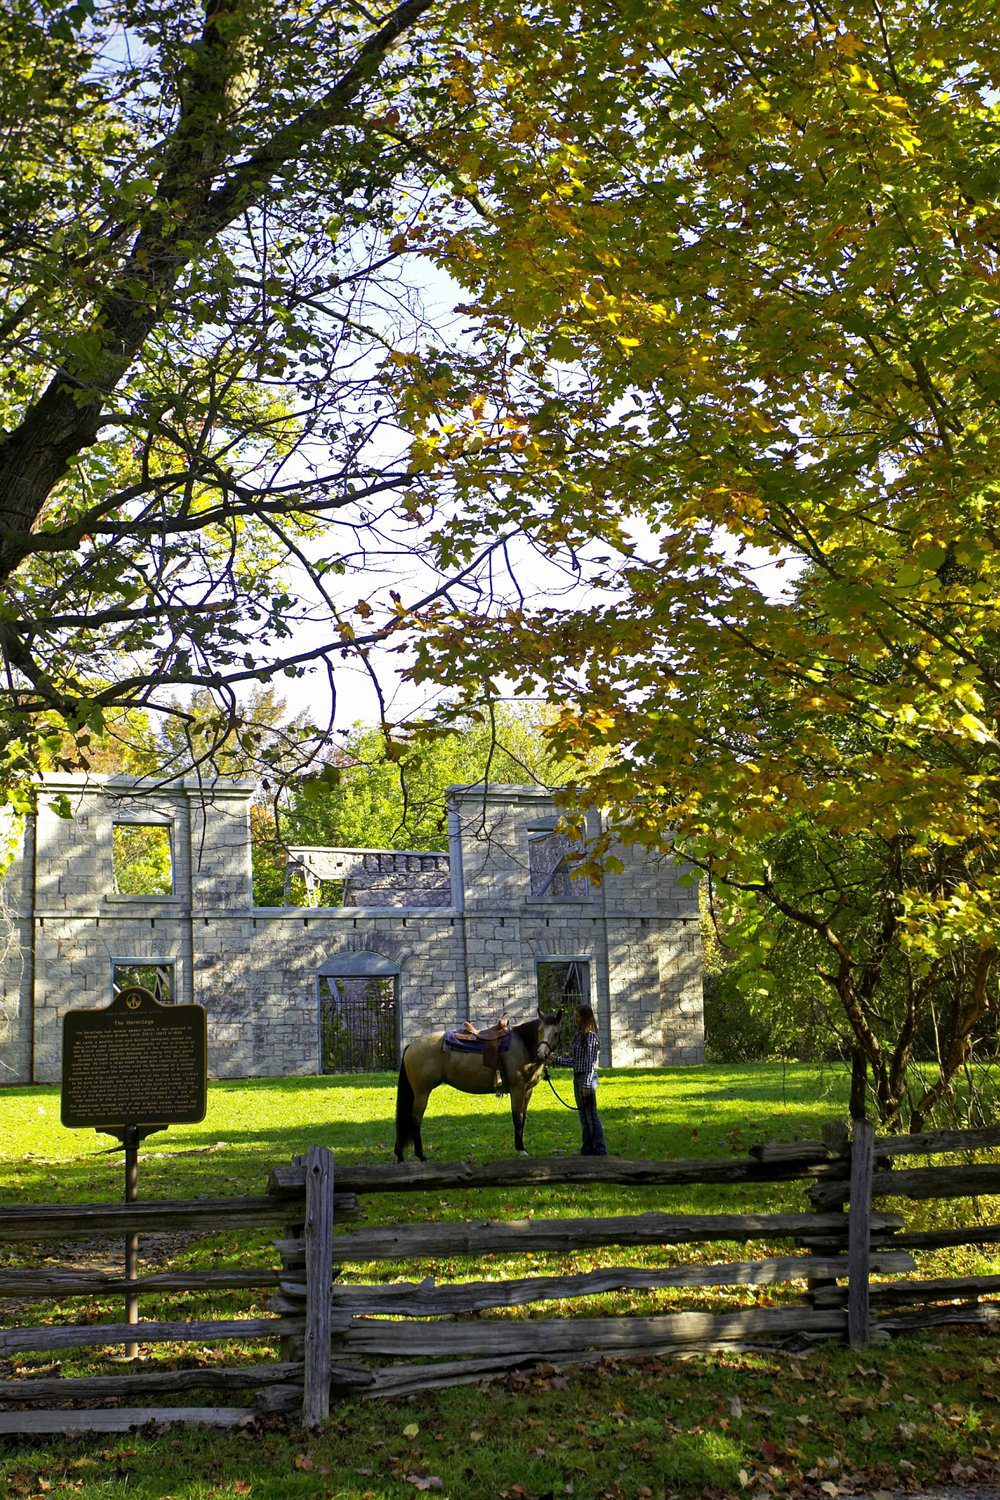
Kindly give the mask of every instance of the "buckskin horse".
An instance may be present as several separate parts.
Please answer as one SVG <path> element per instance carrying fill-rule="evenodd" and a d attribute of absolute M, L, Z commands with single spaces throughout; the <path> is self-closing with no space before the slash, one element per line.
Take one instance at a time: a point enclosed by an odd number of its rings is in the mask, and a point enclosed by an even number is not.
<path fill-rule="evenodd" d="M 469 1040 L 453 1033 L 440 1032 L 415 1038 L 404 1048 L 397 1085 L 395 1158 L 401 1162 L 408 1145 L 412 1142 L 417 1159 L 425 1161 L 420 1128 L 430 1093 L 442 1082 L 467 1093 L 486 1094 L 494 1092 L 496 1076 L 492 1068 L 484 1065 L 482 1043 L 473 1051 Z M 503 1091 L 510 1094 L 515 1150 L 527 1156 L 523 1140 L 525 1113 L 533 1090 L 556 1046 L 562 1010 L 555 1014 L 540 1014 L 534 1019 L 513 1026 L 499 1047 L 498 1066 Z"/>

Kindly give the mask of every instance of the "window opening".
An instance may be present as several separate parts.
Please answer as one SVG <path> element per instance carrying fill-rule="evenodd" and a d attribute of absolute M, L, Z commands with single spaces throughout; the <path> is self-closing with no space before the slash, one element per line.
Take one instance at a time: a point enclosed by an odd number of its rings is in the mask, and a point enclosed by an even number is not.
<path fill-rule="evenodd" d="M 325 1074 L 394 1071 L 398 1064 L 397 1039 L 398 976 L 350 976 L 324 975 L 319 978 L 321 1051 L 321 1071 Z"/>
<path fill-rule="evenodd" d="M 316 876 L 302 864 L 289 866 L 286 876 L 286 900 L 289 905 L 304 908 L 342 907 L 347 904 L 348 880 L 344 878 L 329 878 Z"/>
<path fill-rule="evenodd" d="M 112 992 L 113 997 L 125 989 L 136 986 L 140 986 L 150 991 L 160 1004 L 173 1004 L 175 999 L 175 965 L 173 960 L 128 960 L 113 963 Z"/>
<path fill-rule="evenodd" d="M 528 830 L 528 849 L 530 893 L 533 897 L 547 896 L 555 900 L 570 898 L 575 894 L 567 860 L 571 850 L 571 844 L 564 834 L 550 828 Z"/>
<path fill-rule="evenodd" d="M 563 1009 L 558 1050 L 563 1056 L 571 1050 L 575 1029 L 573 1014 L 579 1003 L 590 1003 L 590 966 L 587 961 L 578 959 L 561 960 L 538 960 L 536 967 L 538 1008 L 542 1013 L 551 1014 Z"/>
<path fill-rule="evenodd" d="M 171 829 L 169 825 L 128 822 L 113 824 L 113 889 L 115 894 L 130 896 L 155 896 L 173 894 L 173 871 Z"/>

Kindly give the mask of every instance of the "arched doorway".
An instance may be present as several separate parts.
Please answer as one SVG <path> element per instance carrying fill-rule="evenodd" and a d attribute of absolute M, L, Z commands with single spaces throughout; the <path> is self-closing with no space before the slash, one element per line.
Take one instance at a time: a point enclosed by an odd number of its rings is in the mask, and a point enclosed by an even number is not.
<path fill-rule="evenodd" d="M 399 1063 L 399 965 L 381 955 L 364 951 L 339 954 L 322 965 L 318 975 L 320 1046 L 320 1071 L 325 1074 L 394 1071 Z"/>

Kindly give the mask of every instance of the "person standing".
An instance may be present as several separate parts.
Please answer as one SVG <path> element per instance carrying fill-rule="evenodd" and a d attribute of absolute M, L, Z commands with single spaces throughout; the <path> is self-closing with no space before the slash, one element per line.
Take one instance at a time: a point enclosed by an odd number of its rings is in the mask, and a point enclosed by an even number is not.
<path fill-rule="evenodd" d="M 577 1029 L 571 1056 L 555 1058 L 557 1065 L 573 1067 L 574 1094 L 582 1130 L 582 1155 L 608 1155 L 602 1124 L 597 1111 L 597 1068 L 600 1046 L 595 1015 L 591 1005 L 580 1002 L 573 1013 Z"/>

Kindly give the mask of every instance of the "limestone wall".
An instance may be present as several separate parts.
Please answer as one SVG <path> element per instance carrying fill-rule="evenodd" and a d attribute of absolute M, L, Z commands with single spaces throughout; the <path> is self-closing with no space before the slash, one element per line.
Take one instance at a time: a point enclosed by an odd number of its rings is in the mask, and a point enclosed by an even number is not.
<path fill-rule="evenodd" d="M 32 1078 L 33 907 L 34 823 L 29 821 L 16 858 L 0 888 L 0 1084 L 26 1081 Z"/>
<path fill-rule="evenodd" d="M 591 1000 L 600 1026 L 603 1066 L 653 1066 L 704 1061 L 704 1045 L 701 960 L 697 886 L 680 882 L 687 872 L 668 858 L 615 848 L 624 872 L 607 875 L 598 890 L 577 878 L 542 896 L 532 894 L 530 841 L 554 822 L 556 810 L 551 798 L 539 788 L 453 788 L 451 798 L 459 828 L 470 990 L 473 1007 L 487 1015 L 505 1009 L 512 1014 L 534 1000 L 537 963 L 559 958 L 581 960 L 588 964 Z M 592 836 L 601 830 L 595 813 L 587 830 Z"/>

